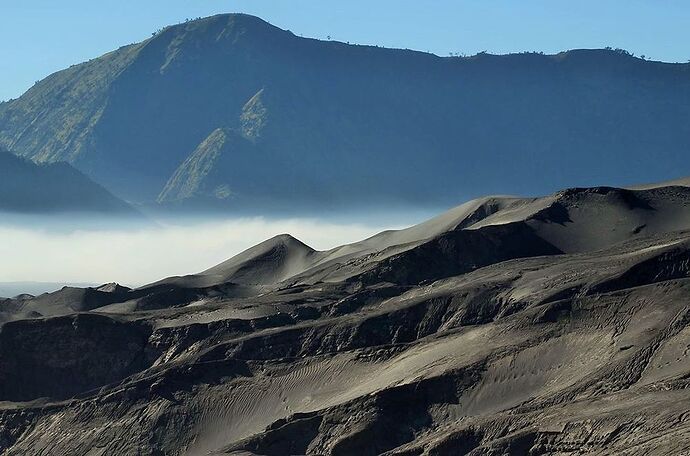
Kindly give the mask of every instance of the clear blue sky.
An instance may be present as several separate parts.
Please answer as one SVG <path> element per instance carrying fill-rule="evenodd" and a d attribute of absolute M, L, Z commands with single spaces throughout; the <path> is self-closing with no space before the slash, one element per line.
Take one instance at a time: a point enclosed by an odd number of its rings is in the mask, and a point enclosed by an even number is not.
<path fill-rule="evenodd" d="M 97 56 L 122 45 L 145 39 L 158 28 L 190 18 L 228 12 L 243 12 L 259 16 L 278 26 L 309 37 L 324 38 L 329 35 L 338 40 L 356 43 L 416 49 L 446 56 L 450 51 L 471 54 L 484 50 L 493 53 L 506 53 L 526 50 L 552 53 L 572 48 L 621 47 L 656 60 L 687 62 L 690 58 L 690 0 L 684 0 L 386 0 L 61 0 L 0 0 L 0 100 L 17 97 L 36 81 L 55 71 Z"/>

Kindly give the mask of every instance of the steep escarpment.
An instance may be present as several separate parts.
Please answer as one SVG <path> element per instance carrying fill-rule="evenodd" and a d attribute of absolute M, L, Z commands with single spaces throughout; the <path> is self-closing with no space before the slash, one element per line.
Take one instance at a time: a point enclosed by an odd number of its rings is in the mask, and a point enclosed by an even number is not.
<path fill-rule="evenodd" d="M 47 319 L 23 320 L 4 324 L 0 332 L 0 385 L 0 401 L 25 401 L 46 397 L 57 399 L 68 398 L 122 379 L 150 365 L 145 350 L 149 330 L 144 326 L 119 322 L 109 318 L 85 314 Z"/>

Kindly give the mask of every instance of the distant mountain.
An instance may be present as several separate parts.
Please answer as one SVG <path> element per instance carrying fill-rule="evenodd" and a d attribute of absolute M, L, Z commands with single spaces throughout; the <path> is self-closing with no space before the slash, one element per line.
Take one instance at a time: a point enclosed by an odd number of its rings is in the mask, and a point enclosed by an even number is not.
<path fill-rule="evenodd" d="M 74 287 L 85 287 L 92 286 L 92 284 L 84 283 L 72 283 L 50 282 L 0 282 L 0 297 L 14 297 L 19 295 L 23 297 L 27 298 L 49 292 L 53 292 L 67 286 Z"/>
<path fill-rule="evenodd" d="M 125 215 L 136 215 L 137 213 L 131 206 L 111 194 L 101 186 L 95 183 L 67 163 L 37 164 L 4 151 L 0 151 L 0 212 L 25 213 L 44 213 L 67 212 L 102 213 Z"/>
<path fill-rule="evenodd" d="M 489 193 L 543 194 L 565 186 L 611 184 L 666 180 L 688 173 L 687 152 L 690 148 L 690 65 L 646 61 L 615 50 L 575 50 L 549 56 L 532 53 L 500 56 L 481 54 L 471 57 L 441 57 L 424 53 L 301 38 L 246 14 L 221 15 L 168 27 L 142 43 L 130 45 L 46 77 L 18 99 L 0 105 L 0 144 L 34 160 L 44 162 L 68 161 L 119 196 L 130 200 L 188 206 L 315 206 L 398 202 L 449 205 L 458 200 Z"/>

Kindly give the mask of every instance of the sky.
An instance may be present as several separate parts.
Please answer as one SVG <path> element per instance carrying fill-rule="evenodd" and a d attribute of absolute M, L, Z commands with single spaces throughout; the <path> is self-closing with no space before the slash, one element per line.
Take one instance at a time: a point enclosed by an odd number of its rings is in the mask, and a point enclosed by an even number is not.
<path fill-rule="evenodd" d="M 574 48 L 619 47 L 655 60 L 684 63 L 690 59 L 690 1 L 686 0 L 424 0 L 349 0 L 345 1 L 301 0 L 0 0 L 0 100 L 16 98 L 37 81 L 53 72 L 95 57 L 124 45 L 146 39 L 157 29 L 192 18 L 230 12 L 242 12 L 259 16 L 273 24 L 299 35 L 324 39 L 329 36 L 336 40 L 432 52 L 442 56 L 457 52 L 470 55 L 483 51 L 498 53 L 537 51 L 552 53 Z"/>

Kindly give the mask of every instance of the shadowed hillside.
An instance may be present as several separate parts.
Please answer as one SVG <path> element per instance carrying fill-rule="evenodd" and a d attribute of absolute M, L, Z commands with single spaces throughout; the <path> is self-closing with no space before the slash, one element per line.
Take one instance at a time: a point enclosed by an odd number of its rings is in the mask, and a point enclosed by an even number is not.
<path fill-rule="evenodd" d="M 44 164 L 38 165 L 28 160 L 17 157 L 11 153 L 0 150 L 0 212 L 31 213 L 50 213 L 69 212 L 137 216 L 137 212 L 125 202 L 115 197 L 103 188 L 66 163 Z"/>

